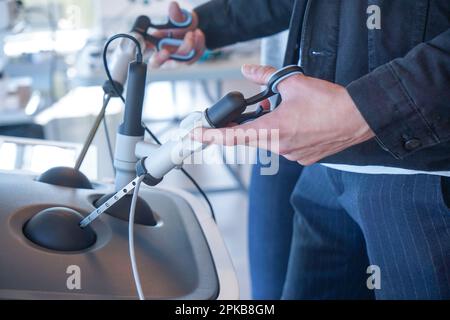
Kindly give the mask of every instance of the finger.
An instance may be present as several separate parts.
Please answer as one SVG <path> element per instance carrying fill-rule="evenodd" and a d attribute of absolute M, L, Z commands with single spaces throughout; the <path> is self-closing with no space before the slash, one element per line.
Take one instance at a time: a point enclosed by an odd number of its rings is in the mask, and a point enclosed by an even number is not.
<path fill-rule="evenodd" d="M 253 130 L 272 129 L 278 129 L 280 128 L 280 124 L 277 110 L 275 110 L 257 118 L 254 120 L 239 125 L 239 128 L 244 130 L 255 129 Z"/>
<path fill-rule="evenodd" d="M 260 85 L 266 85 L 272 75 L 276 70 L 275 68 L 269 66 L 265 66 L 248 64 L 244 64 L 242 67 L 241 71 L 245 78 Z"/>
<path fill-rule="evenodd" d="M 169 30 L 157 30 L 153 32 L 152 31 L 152 36 L 154 36 L 158 38 L 164 38 L 169 36 L 170 32 Z"/>
<path fill-rule="evenodd" d="M 260 104 L 261 107 L 266 111 L 270 110 L 271 104 L 269 99 L 265 99 L 267 100 L 263 100 Z"/>
<path fill-rule="evenodd" d="M 205 143 L 219 144 L 231 146 L 232 145 L 245 145 L 257 147 L 262 146 L 272 145 L 271 141 L 274 133 L 274 124 L 278 121 L 269 115 L 272 114 L 268 114 L 253 121 L 240 125 L 230 127 L 215 129 L 198 128 L 192 132 L 191 137 L 196 140 Z M 277 133 L 277 140 L 279 136 Z"/>
<path fill-rule="evenodd" d="M 170 59 L 170 57 L 171 53 L 166 49 L 164 49 L 162 50 L 154 53 L 151 58 L 149 63 L 151 68 L 158 68 Z"/>
<path fill-rule="evenodd" d="M 227 128 L 231 128 L 239 125 L 239 123 L 231 122 L 227 125 L 226 126 Z"/>
<path fill-rule="evenodd" d="M 169 17 L 173 20 L 177 22 L 183 22 L 185 19 L 184 15 L 179 5 L 176 1 L 174 1 L 170 3 L 169 8 Z"/>
<path fill-rule="evenodd" d="M 196 31 L 195 29 L 194 36 L 195 40 L 194 41 L 195 46 L 194 48 L 196 52 L 196 53 L 195 57 L 188 63 L 192 63 L 196 61 L 202 57 L 203 56 L 206 45 L 205 44 L 205 37 L 203 32 L 199 29 L 197 29 Z"/>
<path fill-rule="evenodd" d="M 167 30 L 159 30 L 152 33 L 152 37 L 153 36 L 160 39 L 165 38 L 183 39 L 184 38 L 186 33 L 184 31 L 180 32 L 178 29 L 178 33 Z M 175 53 L 179 48 L 180 47 L 166 45 L 168 46 L 163 46 L 165 47 L 163 48 L 172 53 Z M 155 45 L 149 41 L 146 41 L 147 47 L 150 49 L 154 49 Z"/>
<path fill-rule="evenodd" d="M 159 38 L 169 37 L 169 35 L 174 38 L 183 38 L 187 30 L 186 29 L 172 28 L 174 29 L 158 30 L 157 30 L 151 33 L 151 35 L 156 37 Z M 181 22 L 185 21 L 186 18 L 179 5 L 176 1 L 172 1 L 169 6 L 169 15 L 170 19 L 176 22 Z"/>
<path fill-rule="evenodd" d="M 152 50 L 156 48 L 154 44 L 149 41 L 145 41 L 146 49 L 150 49 Z"/>
<path fill-rule="evenodd" d="M 185 55 L 189 53 L 195 46 L 195 42 L 194 33 L 191 31 L 189 31 L 185 36 L 183 42 L 176 51 L 176 54 Z"/>

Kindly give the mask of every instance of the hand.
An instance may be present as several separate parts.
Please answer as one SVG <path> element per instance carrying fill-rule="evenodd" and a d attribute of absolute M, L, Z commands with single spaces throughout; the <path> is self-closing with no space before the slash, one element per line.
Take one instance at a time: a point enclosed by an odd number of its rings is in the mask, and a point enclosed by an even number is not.
<path fill-rule="evenodd" d="M 198 17 L 194 10 L 191 12 L 193 21 L 190 27 L 182 29 L 177 29 L 159 30 L 151 34 L 157 37 L 167 37 L 170 35 L 178 39 L 184 39 L 183 44 L 177 49 L 165 48 L 160 51 L 155 52 L 150 61 L 150 66 L 153 68 L 157 68 L 161 66 L 170 59 L 170 54 L 177 54 L 186 55 L 193 49 L 197 50 L 194 59 L 184 63 L 191 64 L 200 59 L 206 49 L 205 41 L 205 37 L 203 33 L 198 27 Z M 169 17 L 178 22 L 182 22 L 185 18 L 177 2 L 171 2 L 169 8 Z M 148 47 L 152 48 L 151 43 Z"/>
<path fill-rule="evenodd" d="M 322 80 L 301 75 L 294 75 L 281 82 L 278 87 L 283 102 L 273 111 L 249 123 L 221 129 L 209 129 L 199 128 L 194 131 L 194 139 L 208 143 L 217 143 L 227 145 L 243 144 L 258 147 L 262 147 L 285 156 L 288 160 L 297 161 L 303 165 L 310 165 L 323 158 L 370 139 L 374 134 L 362 116 L 344 87 Z M 249 65 L 243 65 L 242 72 L 247 79 L 261 85 L 267 84 L 270 76 L 276 71 L 273 67 Z"/>

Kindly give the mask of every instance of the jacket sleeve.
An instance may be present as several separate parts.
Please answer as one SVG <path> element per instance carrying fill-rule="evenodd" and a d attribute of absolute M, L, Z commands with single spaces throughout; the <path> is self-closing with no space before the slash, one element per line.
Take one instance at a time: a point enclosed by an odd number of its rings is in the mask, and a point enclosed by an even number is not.
<path fill-rule="evenodd" d="M 405 57 L 396 59 L 380 67 L 363 77 L 349 84 L 347 90 L 361 113 L 371 128 L 375 132 L 378 143 L 395 157 L 401 159 L 418 150 L 432 146 L 450 140 L 450 28 L 430 41 L 422 43 L 413 48 Z"/>
<path fill-rule="evenodd" d="M 206 39 L 206 44 L 209 49 L 213 49 L 240 42 L 271 35 L 282 31 L 288 28 L 294 0 L 212 0 L 194 9 L 199 18 L 199 28 L 205 33 Z"/>

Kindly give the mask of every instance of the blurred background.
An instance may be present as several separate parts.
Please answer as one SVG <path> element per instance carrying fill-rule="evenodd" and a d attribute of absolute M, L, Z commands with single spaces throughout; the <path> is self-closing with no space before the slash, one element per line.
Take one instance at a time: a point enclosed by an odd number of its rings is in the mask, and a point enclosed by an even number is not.
<path fill-rule="evenodd" d="M 0 170 L 15 171 L 38 174 L 54 166 L 73 166 L 83 142 L 101 107 L 103 93 L 101 87 L 106 78 L 101 59 L 103 46 L 107 38 L 116 33 L 129 31 L 136 17 L 142 14 L 149 15 L 154 22 L 167 20 L 168 0 L 26 0 L 20 1 L 0 0 Z M 203 110 L 229 91 L 238 90 L 247 95 L 257 92 L 260 88 L 243 80 L 239 70 L 243 63 L 260 63 L 260 43 L 256 41 L 209 52 L 199 63 L 192 66 L 169 65 L 157 70 L 148 70 L 148 82 L 143 117 L 146 123 L 163 141 L 167 139 L 183 117 L 194 110 Z M 217 163 L 200 166 L 187 165 L 186 168 L 206 191 L 215 209 L 219 227 L 224 237 L 239 277 L 242 298 L 251 298 L 248 268 L 247 229 L 247 191 L 250 165 Z M 123 106 L 119 99 L 113 99 L 107 110 L 107 129 L 100 128 L 81 168 L 90 179 L 105 182 L 112 182 L 114 174 L 108 151 L 107 136 L 114 147 L 115 133 L 123 115 Z M 195 188 L 176 170 L 163 180 L 163 184 L 185 189 L 195 194 Z M 191 9 L 205 1 L 180 0 L 182 8 Z"/>

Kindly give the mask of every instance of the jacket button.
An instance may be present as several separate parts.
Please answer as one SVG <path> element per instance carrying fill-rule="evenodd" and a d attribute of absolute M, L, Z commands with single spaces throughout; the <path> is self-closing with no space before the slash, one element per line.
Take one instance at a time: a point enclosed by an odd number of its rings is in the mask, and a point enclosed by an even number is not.
<path fill-rule="evenodd" d="M 405 142 L 404 146 L 406 150 L 411 151 L 416 149 L 422 146 L 422 142 L 419 139 L 413 138 Z"/>

